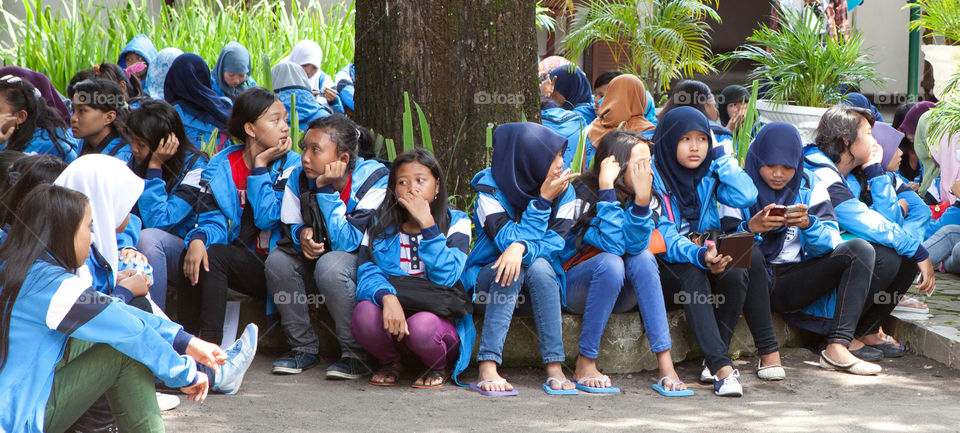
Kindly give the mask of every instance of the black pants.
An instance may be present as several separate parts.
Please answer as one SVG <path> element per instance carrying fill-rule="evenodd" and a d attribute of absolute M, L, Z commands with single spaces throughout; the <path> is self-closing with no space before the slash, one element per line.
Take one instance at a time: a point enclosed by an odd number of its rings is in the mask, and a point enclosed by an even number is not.
<path fill-rule="evenodd" d="M 264 266 L 266 256 L 253 253 L 247 249 L 232 245 L 217 244 L 209 246 L 207 252 L 210 271 L 205 271 L 201 265 L 197 287 L 184 287 L 179 291 L 178 308 L 179 319 L 186 331 L 194 334 L 206 341 L 218 344 L 222 341 L 228 288 L 255 298 L 266 299 L 267 293 Z"/>
<path fill-rule="evenodd" d="M 900 256 L 894 249 L 873 243 L 876 257 L 873 276 L 865 305 L 856 329 L 855 336 L 862 336 L 877 333 L 884 320 L 888 317 L 899 301 L 909 288 L 919 271 L 917 263 L 912 258 Z"/>
<path fill-rule="evenodd" d="M 729 269 L 722 273 L 715 274 L 688 263 L 668 263 L 658 259 L 659 268 L 666 306 L 671 310 L 682 306 L 697 343 L 705 355 L 707 366 L 714 375 L 721 367 L 732 365 L 728 355 L 729 344 L 740 316 L 743 312 L 754 338 L 759 354 L 769 354 L 779 350 L 772 326 L 769 307 L 769 298 L 762 254 L 755 247 L 750 269 Z"/>
<path fill-rule="evenodd" d="M 772 277 L 770 288 L 771 311 L 782 313 L 799 310 L 829 293 L 835 288 L 837 292 L 835 309 L 830 331 L 827 335 L 827 344 L 839 343 L 849 347 L 862 312 L 871 282 L 876 258 L 874 248 L 863 239 L 854 239 L 840 244 L 830 255 L 795 263 L 775 264 L 771 266 Z"/>

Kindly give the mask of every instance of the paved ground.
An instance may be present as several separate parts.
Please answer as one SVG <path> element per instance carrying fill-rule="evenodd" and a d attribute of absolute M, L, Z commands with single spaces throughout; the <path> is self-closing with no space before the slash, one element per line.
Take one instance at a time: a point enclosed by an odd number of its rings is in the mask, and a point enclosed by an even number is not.
<path fill-rule="evenodd" d="M 595 431 L 599 430 L 714 431 L 960 431 L 960 372 L 935 361 L 912 355 L 900 359 L 883 361 L 884 373 L 876 377 L 860 377 L 822 370 L 816 366 L 817 356 L 805 349 L 788 349 L 783 353 L 788 379 L 778 383 L 762 382 L 755 377 L 755 358 L 737 361 L 747 393 L 740 399 L 714 397 L 709 386 L 693 385 L 695 397 L 667 399 L 649 389 L 656 378 L 653 373 L 613 376 L 614 383 L 625 391 L 617 396 L 582 395 L 570 397 L 546 396 L 540 388 L 542 371 L 531 369 L 506 370 L 506 374 L 520 390 L 520 397 L 490 398 L 450 385 L 438 390 L 413 390 L 408 379 L 396 388 L 372 387 L 364 381 L 337 382 L 324 380 L 322 368 L 315 368 L 297 376 L 273 376 L 269 373 L 272 355 L 260 355 L 249 371 L 241 392 L 233 396 L 212 395 L 202 406 L 186 401 L 164 416 L 169 432 L 210 432 L 427 431 Z M 694 383 L 699 371 L 699 362 L 687 362 L 677 365 L 682 378 Z M 476 369 L 468 369 L 464 379 L 473 377 Z"/>

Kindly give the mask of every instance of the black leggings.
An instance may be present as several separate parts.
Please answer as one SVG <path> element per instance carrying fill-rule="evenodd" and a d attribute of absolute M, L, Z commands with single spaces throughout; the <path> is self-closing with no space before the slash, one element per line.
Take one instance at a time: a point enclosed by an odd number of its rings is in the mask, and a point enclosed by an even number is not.
<path fill-rule="evenodd" d="M 837 296 L 831 329 L 827 336 L 827 343 L 838 343 L 848 347 L 852 339 L 868 293 L 875 263 L 875 250 L 866 240 L 854 239 L 841 244 L 829 255 L 800 262 L 771 265 L 772 279 L 770 287 L 770 303 L 771 311 L 781 313 L 796 311 L 812 303 L 836 288 Z"/>
<path fill-rule="evenodd" d="M 178 289 L 178 317 L 185 330 L 196 335 L 203 340 L 219 345 L 223 338 L 223 326 L 226 314 L 227 288 L 231 289 L 255 298 L 266 299 L 267 293 L 264 266 L 266 256 L 256 254 L 246 249 L 232 245 L 216 244 L 208 247 L 207 253 L 210 272 L 205 271 L 201 265 L 197 286 Z"/>
<path fill-rule="evenodd" d="M 732 364 L 728 355 L 730 341 L 742 312 L 753 335 L 755 345 L 761 355 L 773 353 L 779 350 L 772 326 L 763 257 L 758 248 L 754 248 L 754 252 L 751 258 L 751 269 L 731 269 L 719 274 L 713 274 L 690 263 L 669 263 L 658 259 L 662 288 L 668 309 L 683 308 L 697 344 L 705 354 L 707 368 L 714 374 L 721 368 Z"/>
<path fill-rule="evenodd" d="M 856 328 L 855 336 L 863 336 L 877 333 L 884 320 L 888 317 L 901 298 L 906 292 L 919 272 L 918 264 L 911 258 L 900 256 L 894 249 L 877 244 L 870 244 L 874 247 L 876 258 L 873 275 L 863 312 Z"/>

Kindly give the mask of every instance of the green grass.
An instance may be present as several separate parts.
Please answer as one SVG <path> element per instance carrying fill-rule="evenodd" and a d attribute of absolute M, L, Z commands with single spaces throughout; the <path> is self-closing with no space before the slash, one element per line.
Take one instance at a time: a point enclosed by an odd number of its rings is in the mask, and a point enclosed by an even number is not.
<path fill-rule="evenodd" d="M 322 70 L 332 76 L 341 68 L 352 61 L 354 53 L 354 4 L 335 6 L 324 11 L 317 0 L 311 0 L 303 8 L 295 0 L 288 9 L 284 0 L 254 0 L 247 2 L 224 2 L 220 0 L 202 0 L 180 1 L 174 6 L 163 5 L 158 12 L 151 11 L 146 0 L 133 0 L 120 7 L 108 9 L 98 6 L 91 0 L 65 0 L 62 9 L 56 13 L 37 0 L 24 4 L 27 13 L 24 19 L 15 18 L 4 6 L 0 6 L 0 16 L 13 41 L 0 44 L 0 60 L 3 64 L 23 66 L 46 74 L 57 89 L 65 93 L 66 84 L 75 73 L 101 62 L 115 62 L 126 43 L 136 34 L 143 33 L 150 37 L 157 49 L 174 47 L 201 55 L 212 69 L 222 47 L 231 40 L 237 40 L 249 50 L 254 63 L 251 74 L 257 82 L 269 88 L 270 66 L 289 53 L 295 43 L 303 39 L 315 40 L 324 51 Z"/>

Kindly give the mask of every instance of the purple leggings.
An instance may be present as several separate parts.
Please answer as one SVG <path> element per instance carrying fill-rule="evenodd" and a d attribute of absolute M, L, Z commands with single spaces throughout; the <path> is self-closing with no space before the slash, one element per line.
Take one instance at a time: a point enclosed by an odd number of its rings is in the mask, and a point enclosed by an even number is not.
<path fill-rule="evenodd" d="M 404 346 L 420 358 L 425 365 L 434 370 L 444 369 L 447 362 L 458 356 L 459 338 L 453 323 L 430 312 L 419 312 L 407 317 L 409 334 L 399 342 L 384 329 L 381 308 L 371 301 L 360 301 L 354 309 L 350 327 L 354 338 L 367 352 L 375 356 L 382 365 L 398 362 L 402 359 L 400 349 Z"/>

